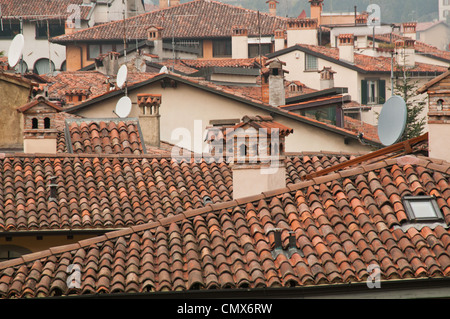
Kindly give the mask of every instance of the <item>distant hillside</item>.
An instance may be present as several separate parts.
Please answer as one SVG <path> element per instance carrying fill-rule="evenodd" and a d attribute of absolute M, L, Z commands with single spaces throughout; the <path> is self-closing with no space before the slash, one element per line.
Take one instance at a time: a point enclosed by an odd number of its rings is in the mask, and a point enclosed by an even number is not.
<path fill-rule="evenodd" d="M 358 11 L 365 11 L 370 3 L 377 4 L 381 7 L 382 22 L 386 23 L 401 22 L 416 21 L 420 22 L 431 21 L 438 18 L 438 0 L 404 0 L 400 1 L 384 0 L 324 0 L 324 12 L 354 12 L 354 6 L 356 5 Z M 291 17 L 298 16 L 304 9 L 309 17 L 309 4 L 308 0 L 278 0 L 278 14 L 281 16 L 287 16 Z M 267 12 L 268 6 L 265 0 L 218 0 L 221 2 L 244 7 L 245 8 Z M 193 0 L 181 0 L 182 4 Z M 158 3 L 158 0 L 147 0 L 152 2 Z"/>

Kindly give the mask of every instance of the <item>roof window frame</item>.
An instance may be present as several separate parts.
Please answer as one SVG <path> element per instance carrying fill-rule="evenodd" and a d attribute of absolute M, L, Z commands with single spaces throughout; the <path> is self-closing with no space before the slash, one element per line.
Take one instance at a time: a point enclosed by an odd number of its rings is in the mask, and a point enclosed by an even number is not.
<path fill-rule="evenodd" d="M 416 223 L 437 222 L 444 222 L 444 217 L 442 212 L 434 196 L 421 195 L 419 196 L 404 196 L 402 199 L 403 205 L 405 209 L 405 212 L 410 222 Z M 417 202 L 420 201 L 428 201 L 432 208 L 435 214 L 435 217 L 417 217 L 413 207 L 412 202 Z"/>

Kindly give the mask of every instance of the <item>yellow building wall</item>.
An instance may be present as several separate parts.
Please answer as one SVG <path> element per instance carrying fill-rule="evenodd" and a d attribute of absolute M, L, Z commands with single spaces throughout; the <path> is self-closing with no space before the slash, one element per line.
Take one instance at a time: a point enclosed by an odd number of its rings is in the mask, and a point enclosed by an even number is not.
<path fill-rule="evenodd" d="M 4 80 L 0 78 L 0 117 L 2 120 L 2 125 L 0 125 L 0 148 L 22 148 L 23 142 L 23 114 L 19 112 L 16 109 L 28 103 L 30 92 L 30 87 L 27 87 L 18 81 L 14 80 Z"/>

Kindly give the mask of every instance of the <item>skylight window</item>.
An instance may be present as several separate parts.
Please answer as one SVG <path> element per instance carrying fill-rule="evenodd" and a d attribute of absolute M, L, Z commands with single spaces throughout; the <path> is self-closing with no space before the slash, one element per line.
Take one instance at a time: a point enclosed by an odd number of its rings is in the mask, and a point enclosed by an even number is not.
<path fill-rule="evenodd" d="M 431 222 L 443 221 L 443 216 L 437 203 L 435 198 L 431 196 L 405 196 L 403 199 L 404 206 L 407 214 L 411 222 Z"/>

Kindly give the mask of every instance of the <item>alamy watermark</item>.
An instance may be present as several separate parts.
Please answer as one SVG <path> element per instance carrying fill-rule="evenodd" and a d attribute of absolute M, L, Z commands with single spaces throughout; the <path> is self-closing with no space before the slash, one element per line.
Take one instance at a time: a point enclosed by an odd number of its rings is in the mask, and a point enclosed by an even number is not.
<path fill-rule="evenodd" d="M 381 270 L 379 265 L 375 264 L 370 264 L 367 269 L 369 276 L 367 277 L 366 284 L 369 289 L 377 288 L 381 288 Z"/>

